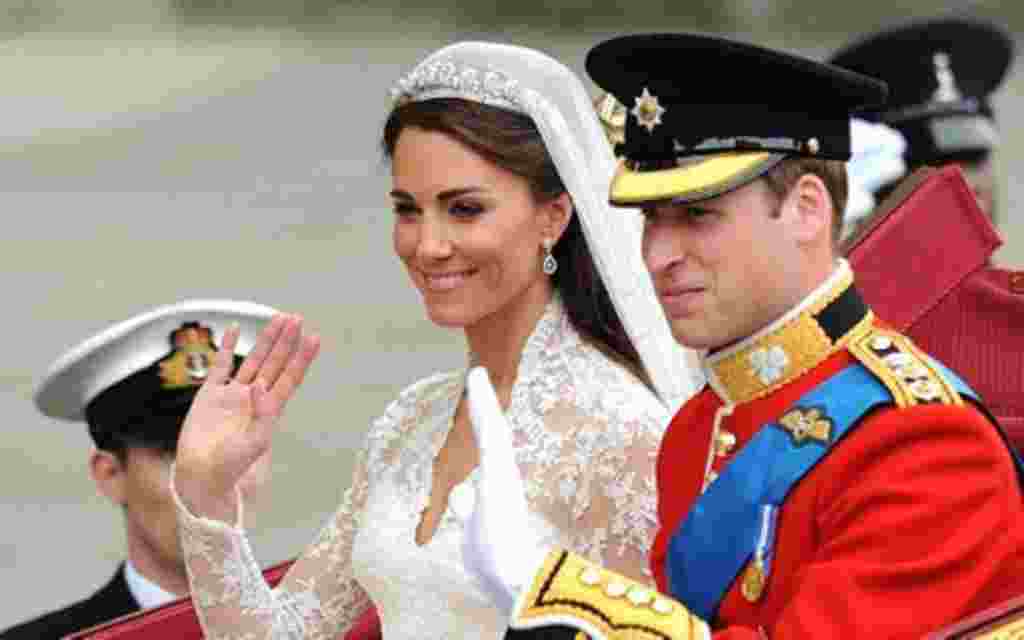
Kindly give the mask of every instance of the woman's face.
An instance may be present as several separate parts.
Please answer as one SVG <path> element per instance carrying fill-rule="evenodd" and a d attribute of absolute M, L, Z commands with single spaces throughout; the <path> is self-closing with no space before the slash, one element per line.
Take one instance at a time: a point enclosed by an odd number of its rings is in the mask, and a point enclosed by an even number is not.
<path fill-rule="evenodd" d="M 469 328 L 492 316 L 500 318 L 514 317 L 547 302 L 551 292 L 550 280 L 541 272 L 543 241 L 557 240 L 559 204 L 569 201 L 566 196 L 544 204 L 536 203 L 526 180 L 489 162 L 474 151 L 445 134 L 408 126 L 398 137 L 392 157 L 394 220 L 393 241 L 395 250 L 421 294 L 430 319 L 440 326 Z"/>

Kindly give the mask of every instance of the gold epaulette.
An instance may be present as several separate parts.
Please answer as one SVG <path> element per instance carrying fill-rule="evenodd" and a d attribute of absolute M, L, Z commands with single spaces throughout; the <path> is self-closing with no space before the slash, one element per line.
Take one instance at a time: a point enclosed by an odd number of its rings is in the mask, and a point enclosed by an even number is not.
<path fill-rule="evenodd" d="M 556 550 L 549 553 L 529 588 L 517 601 L 510 627 L 517 630 L 536 629 L 553 626 L 566 626 L 579 631 L 577 638 L 588 637 L 592 640 L 677 640 L 710 639 L 710 633 L 706 624 L 688 611 L 684 605 L 641 584 L 563 550 Z"/>
<path fill-rule="evenodd" d="M 851 353 L 883 383 L 893 395 L 895 404 L 901 408 L 923 404 L 963 405 L 963 400 L 948 380 L 914 344 L 909 337 L 877 326 L 849 343 L 848 347 Z"/>

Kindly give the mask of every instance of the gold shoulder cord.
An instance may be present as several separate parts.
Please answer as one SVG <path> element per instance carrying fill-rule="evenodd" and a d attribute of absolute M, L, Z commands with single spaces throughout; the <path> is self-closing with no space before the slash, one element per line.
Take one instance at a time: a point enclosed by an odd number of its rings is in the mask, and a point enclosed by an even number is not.
<path fill-rule="evenodd" d="M 874 326 L 870 331 L 849 343 L 850 352 L 881 381 L 892 392 L 896 406 L 907 407 L 922 404 L 941 404 L 963 406 L 963 399 L 947 379 L 913 343 L 909 338 L 898 333 Z"/>

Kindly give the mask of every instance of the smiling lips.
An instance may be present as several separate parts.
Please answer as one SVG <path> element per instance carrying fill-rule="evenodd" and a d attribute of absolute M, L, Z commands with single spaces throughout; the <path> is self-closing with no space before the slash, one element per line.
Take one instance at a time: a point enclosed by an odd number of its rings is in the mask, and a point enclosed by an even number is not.
<path fill-rule="evenodd" d="M 425 271 L 420 271 L 426 290 L 433 292 L 445 292 L 454 290 L 464 283 L 467 279 L 475 273 L 474 269 L 468 270 L 429 273 Z"/>

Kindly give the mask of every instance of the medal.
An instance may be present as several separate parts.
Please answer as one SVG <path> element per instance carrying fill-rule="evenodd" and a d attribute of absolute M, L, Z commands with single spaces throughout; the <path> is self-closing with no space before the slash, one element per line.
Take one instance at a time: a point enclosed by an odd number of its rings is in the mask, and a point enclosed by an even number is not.
<path fill-rule="evenodd" d="M 770 572 L 773 550 L 778 508 L 774 505 L 764 505 L 761 509 L 761 527 L 753 557 L 747 566 L 743 574 L 740 587 L 741 593 L 747 601 L 752 603 L 757 602 L 761 599 L 765 590 Z"/>

